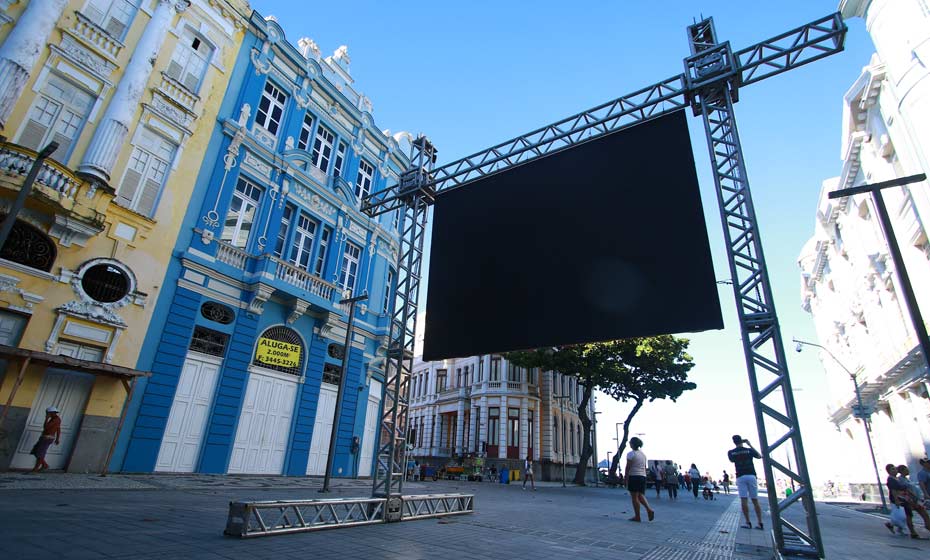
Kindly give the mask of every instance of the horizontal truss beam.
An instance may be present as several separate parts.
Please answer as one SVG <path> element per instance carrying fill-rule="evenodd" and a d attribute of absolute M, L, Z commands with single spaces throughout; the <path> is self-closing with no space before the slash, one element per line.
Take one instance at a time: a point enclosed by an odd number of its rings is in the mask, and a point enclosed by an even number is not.
<path fill-rule="evenodd" d="M 313 500 L 230 502 L 225 535 L 234 537 L 247 538 L 384 523 L 389 498 L 337 498 Z M 475 502 L 474 495 L 458 494 L 425 494 L 390 498 L 402 501 L 401 521 L 473 513 Z"/>

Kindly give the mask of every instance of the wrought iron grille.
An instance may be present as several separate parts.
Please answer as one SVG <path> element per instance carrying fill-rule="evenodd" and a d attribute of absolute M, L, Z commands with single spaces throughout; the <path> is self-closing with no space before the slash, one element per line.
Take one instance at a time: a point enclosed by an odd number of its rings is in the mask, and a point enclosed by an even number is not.
<path fill-rule="evenodd" d="M 302 339 L 297 332 L 290 328 L 283 326 L 277 326 L 267 329 L 260 337 L 276 341 L 283 342 L 299 346 L 299 356 L 298 365 L 295 367 L 282 366 L 260 362 L 257 357 L 253 357 L 253 364 L 264 368 L 298 376 L 302 374 L 304 363 L 305 350 Z"/>
<path fill-rule="evenodd" d="M 201 309 L 201 315 L 207 319 L 224 325 L 232 323 L 235 317 L 234 311 L 230 307 L 211 301 L 207 301 L 202 304 Z"/>
<path fill-rule="evenodd" d="M 190 344 L 190 350 L 210 355 L 221 357 L 225 356 L 225 351 L 229 338 L 227 334 L 204 327 L 200 326 L 195 326 L 192 338 Z"/>
<path fill-rule="evenodd" d="M 129 278 L 123 270 L 110 264 L 104 263 L 92 266 L 85 271 L 81 280 L 81 286 L 85 293 L 93 299 L 102 303 L 112 303 L 120 300 L 128 294 L 130 286 Z"/>
<path fill-rule="evenodd" d="M 323 371 L 322 382 L 338 386 L 340 384 L 342 371 L 341 367 L 333 364 L 324 364 Z"/>
<path fill-rule="evenodd" d="M 56 246 L 49 237 L 37 228 L 25 222 L 17 220 L 14 224 L 7 240 L 0 251 L 1 258 L 47 272 L 51 270 L 57 254 Z M 0 216 L 1 221 L 6 216 Z"/>

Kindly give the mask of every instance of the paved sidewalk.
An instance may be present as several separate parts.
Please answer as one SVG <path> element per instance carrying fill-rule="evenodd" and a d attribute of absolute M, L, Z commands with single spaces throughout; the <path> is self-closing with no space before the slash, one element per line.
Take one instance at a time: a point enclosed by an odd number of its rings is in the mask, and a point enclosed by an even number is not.
<path fill-rule="evenodd" d="M 457 482 L 407 482 L 408 493 L 460 492 L 476 494 L 477 513 L 470 515 L 243 540 L 223 536 L 228 502 L 235 499 L 318 499 L 319 479 L 270 477 L 138 476 L 117 475 L 111 478 L 129 488 L 63 489 L 68 485 L 79 487 L 98 483 L 78 476 L 44 475 L 45 481 L 34 480 L 28 484 L 46 484 L 45 489 L 13 489 L 8 481 L 0 496 L 0 558 L 137 559 L 255 559 L 312 554 L 314 559 L 379 558 L 405 560 L 428 558 L 482 559 L 489 558 L 525 559 L 696 560 L 755 560 L 772 557 L 764 542 L 768 532 L 738 529 L 738 504 L 731 496 L 708 502 L 683 495 L 677 502 L 650 499 L 658 513 L 655 522 L 630 523 L 631 507 L 626 490 L 541 485 L 537 491 L 524 490 L 518 485 Z M 368 495 L 369 481 L 335 480 L 335 491 L 325 497 Z"/>

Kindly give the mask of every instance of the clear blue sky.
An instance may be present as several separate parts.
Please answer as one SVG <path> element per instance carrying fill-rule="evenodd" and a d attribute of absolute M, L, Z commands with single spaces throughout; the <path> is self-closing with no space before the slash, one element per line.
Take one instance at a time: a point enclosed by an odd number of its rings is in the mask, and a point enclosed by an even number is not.
<path fill-rule="evenodd" d="M 302 36 L 312 37 L 327 56 L 342 44 L 348 45 L 355 87 L 373 100 L 375 121 L 381 129 L 427 133 L 438 149 L 442 164 L 681 72 L 688 48 L 685 28 L 696 18 L 713 15 L 718 36 L 740 49 L 835 11 L 837 0 L 786 0 L 775 2 L 668 0 L 660 3 L 640 1 L 432 2 L 314 2 L 309 9 L 302 3 L 279 0 L 253 0 L 252 6 L 264 15 L 275 14 L 293 44 Z M 861 20 L 851 20 L 844 53 L 745 88 L 735 109 L 784 338 L 815 339 L 810 318 L 800 307 L 798 253 L 811 234 L 821 180 L 839 174 L 842 98 L 874 50 Z M 729 435 L 737 431 L 757 441 L 731 287 L 720 286 L 726 330 L 692 335 L 691 352 L 697 364 L 691 376 L 699 387 L 675 403 L 652 403 L 638 415 L 632 431 L 644 433 L 646 455 L 691 464 L 719 476 L 726 463 Z M 829 453 L 831 429 L 820 394 L 824 387 L 823 372 L 814 352 L 796 354 L 790 346 L 789 361 L 812 472 L 815 480 L 836 477 Z M 700 119 L 689 120 L 717 277 L 726 280 L 729 275 L 706 145 Z M 626 408 L 601 395 L 598 444 L 602 459 L 611 442 L 615 422 L 621 420 Z"/>

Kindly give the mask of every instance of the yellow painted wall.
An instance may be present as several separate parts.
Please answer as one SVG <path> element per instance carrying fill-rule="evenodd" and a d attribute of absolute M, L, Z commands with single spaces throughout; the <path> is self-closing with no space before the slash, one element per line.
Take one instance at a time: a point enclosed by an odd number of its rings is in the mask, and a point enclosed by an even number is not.
<path fill-rule="evenodd" d="M 111 364 L 134 368 L 154 310 L 163 277 L 191 195 L 228 81 L 242 41 L 250 9 L 243 0 L 221 2 L 228 13 L 238 13 L 241 24 L 230 39 L 216 34 L 210 38 L 217 42 L 214 64 L 209 65 L 200 90 L 199 115 L 191 126 L 192 135 L 184 140 L 162 193 L 154 220 L 114 204 L 112 190 L 98 188 L 89 199 L 90 184 L 82 184 L 73 204 L 65 202 L 42 198 L 43 188 L 28 200 L 26 209 L 47 216 L 54 211 L 71 211 L 88 218 L 98 214 L 105 230 L 89 239 L 85 246 L 60 247 L 51 274 L 34 271 L 23 266 L 0 266 L 0 274 L 20 278 L 15 290 L 0 292 L 0 308 L 29 309 L 29 303 L 19 292 L 40 295 L 45 299 L 31 307 L 31 315 L 20 344 L 22 348 L 43 351 L 58 317 L 57 307 L 78 298 L 61 270 L 76 271 L 85 261 L 100 257 L 116 258 L 132 270 L 137 280 L 136 290 L 148 294 L 143 306 L 131 303 L 115 311 L 127 325 L 119 337 Z M 93 122 L 86 123 L 66 164 L 72 170 L 77 168 L 115 90 L 116 85 L 150 16 L 140 10 L 134 18 L 116 62 L 119 66 L 109 78 L 114 84 L 102 97 Z M 142 103 L 151 103 L 153 95 L 151 89 L 159 84 L 178 40 L 171 30 L 177 29 L 179 18 L 189 21 L 196 30 L 200 28 L 199 10 L 213 2 L 197 3 L 176 16 L 169 29 L 134 120 L 137 124 L 142 115 Z M 98 377 L 86 413 L 105 416 L 119 416 L 126 393 L 117 379 Z M 15 139 L 34 99 L 33 88 L 51 53 L 47 46 L 32 71 L 25 90 L 15 106 L 3 132 L 11 141 Z M 74 12 L 84 7 L 86 0 L 74 0 L 66 7 L 58 24 L 49 37 L 48 44 L 60 44 L 64 29 L 72 28 L 76 19 Z M 30 406 L 41 381 L 41 374 L 31 369 L 15 400 L 15 406 Z M 130 130 L 111 175 L 111 187 L 118 187 L 132 150 L 130 143 L 136 130 Z M 0 178 L 0 197 L 12 199 L 23 178 Z M 4 403 L 17 373 L 11 367 L 0 388 L 0 406 Z M 137 233 L 131 242 L 114 234 L 119 224 L 131 225 Z M 7 14 L 18 19 L 27 2 L 17 2 Z M 6 39 L 11 25 L 0 27 L 0 42 Z M 26 220 L 47 230 L 49 224 Z M 152 7 L 152 0 L 142 0 L 143 6 Z"/>

